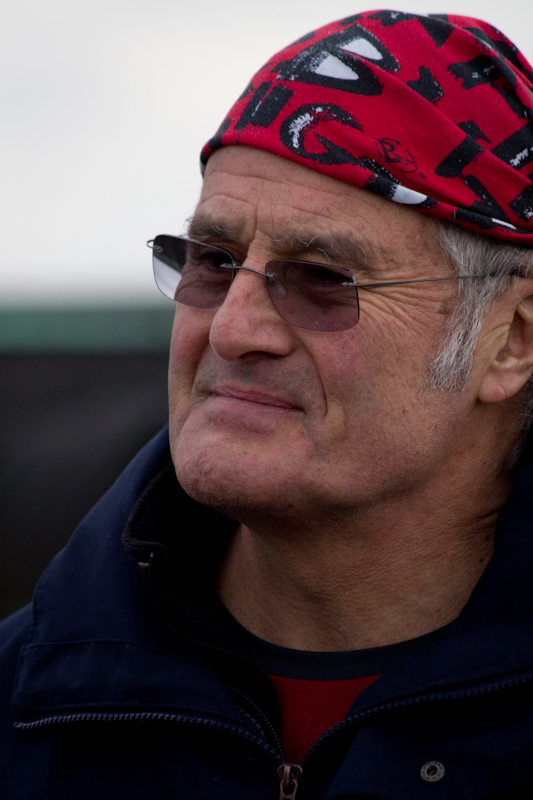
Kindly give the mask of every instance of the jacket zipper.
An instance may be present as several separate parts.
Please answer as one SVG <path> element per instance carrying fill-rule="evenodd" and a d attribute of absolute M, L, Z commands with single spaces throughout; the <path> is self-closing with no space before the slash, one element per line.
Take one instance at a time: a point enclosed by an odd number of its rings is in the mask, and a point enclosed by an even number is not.
<path fill-rule="evenodd" d="M 533 679 L 533 672 L 526 676 L 514 679 L 491 686 L 468 690 L 447 692 L 430 695 L 425 695 L 389 703 L 366 710 L 345 719 L 322 734 L 307 751 L 302 759 L 302 766 L 307 762 L 315 748 L 334 733 L 360 721 L 388 711 L 401 709 L 411 706 L 448 700 L 467 699 L 478 695 L 487 694 L 527 683 Z"/>
<path fill-rule="evenodd" d="M 460 691 L 421 696 L 401 701 L 394 702 L 368 709 L 342 721 L 328 730 L 317 739 L 305 754 L 300 765 L 288 764 L 282 764 L 278 769 L 278 775 L 280 779 L 280 789 L 279 800 L 295 800 L 298 787 L 299 780 L 303 772 L 303 768 L 317 746 L 330 737 L 336 732 L 363 720 L 391 710 L 396 710 L 425 703 L 437 702 L 447 700 L 464 699 L 505 689 L 533 680 L 533 673 L 530 674 L 519 679 L 514 679 L 489 687 L 464 691 Z"/>
<path fill-rule="evenodd" d="M 81 712 L 74 714 L 54 715 L 30 722 L 22 722 L 18 721 L 13 724 L 15 728 L 26 730 L 36 729 L 48 725 L 77 722 L 111 722 L 148 721 L 169 722 L 175 724 L 181 724 L 200 725 L 225 731 L 257 743 L 265 751 L 278 758 L 281 751 L 277 752 L 267 744 L 262 744 L 259 738 L 248 732 L 228 724 L 213 720 L 198 718 L 192 719 L 165 712 Z M 280 778 L 280 800 L 295 800 L 299 777 L 303 769 L 299 765 L 289 764 L 282 764 L 277 771 Z"/>
<path fill-rule="evenodd" d="M 257 743 L 264 750 L 276 757 L 280 756 L 267 742 L 263 744 L 259 738 L 248 731 L 231 724 L 204 718 L 190 718 L 168 712 L 79 712 L 75 713 L 53 715 L 29 722 L 17 721 L 12 725 L 16 728 L 26 730 L 35 729 L 48 725 L 77 722 L 119 722 L 142 721 L 153 721 L 187 725 L 198 725 L 219 729 Z"/>
<path fill-rule="evenodd" d="M 245 694 L 236 688 L 226 684 L 226 688 L 233 694 L 243 698 L 250 707 L 253 708 L 257 715 L 261 720 L 263 725 L 267 728 L 270 735 L 278 751 L 278 755 L 283 756 L 283 748 L 275 727 L 259 706 L 254 702 Z M 266 740 L 268 738 L 258 721 L 252 717 L 253 721 L 265 736 Z M 248 716 L 250 716 L 246 710 L 241 708 L 241 710 Z"/>
<path fill-rule="evenodd" d="M 302 767 L 299 765 L 285 762 L 279 766 L 277 772 L 280 782 L 279 800 L 295 800 L 298 787 L 298 781 L 302 773 Z M 235 689 L 231 687 L 227 687 L 235 694 L 245 699 L 248 704 L 255 710 L 261 719 L 266 725 L 278 749 L 283 758 L 283 748 L 274 726 L 260 708 L 243 693 L 239 690 Z M 258 722 L 254 719 L 255 724 L 259 726 Z"/>
<path fill-rule="evenodd" d="M 447 700 L 464 699 L 513 687 L 532 680 L 533 674 L 517 679 L 513 679 L 490 687 L 444 693 L 436 695 L 425 695 L 370 708 L 335 725 L 316 740 L 304 756 L 301 765 L 282 763 L 277 769 L 280 785 L 279 800 L 295 800 L 303 767 L 317 747 L 336 732 L 356 723 L 385 712 L 422 704 Z M 215 720 L 200 718 L 189 718 L 167 712 L 81 712 L 74 714 L 54 715 L 30 722 L 14 722 L 14 728 L 27 730 L 34 729 L 48 725 L 76 722 L 156 721 L 187 725 L 199 725 L 218 729 L 239 736 L 253 742 L 274 757 L 279 757 L 281 750 L 279 752 L 249 732 L 235 726 Z"/>
<path fill-rule="evenodd" d="M 278 776 L 280 779 L 280 789 L 279 800 L 295 800 L 299 779 L 302 773 L 302 766 L 289 763 L 283 763 L 278 769 Z"/>
<path fill-rule="evenodd" d="M 280 779 L 280 800 L 295 800 L 298 784 L 298 780 L 302 772 L 301 765 L 284 763 L 284 757 L 283 748 L 275 727 L 259 706 L 255 703 L 244 693 L 232 686 L 226 684 L 226 689 L 235 695 L 241 697 L 255 712 L 269 732 L 278 752 L 264 745 L 262 746 L 272 754 L 281 757 L 282 762 L 278 768 L 277 772 Z M 148 587 L 154 594 L 153 585 L 153 579 L 155 552 L 151 550 L 145 574 Z M 176 630 L 172 621 L 168 619 L 166 614 L 161 609 L 161 613 L 172 631 L 183 637 L 183 633 Z M 215 650 L 234 657 L 237 655 L 226 649 L 216 646 L 210 645 L 211 649 Z M 267 738 L 258 721 L 251 717 L 254 723 L 263 734 Z M 194 644 L 204 644 L 185 636 Z M 245 709 L 241 709 L 246 715 L 250 716 Z M 244 660 L 242 656 L 238 656 Z"/>
<path fill-rule="evenodd" d="M 533 679 L 533 672 L 520 679 L 510 680 L 491 687 L 421 696 L 401 701 L 394 702 L 368 709 L 342 721 L 325 732 L 316 740 L 302 758 L 301 764 L 283 763 L 278 767 L 278 776 L 280 780 L 280 789 L 279 800 L 295 800 L 298 787 L 299 780 L 303 772 L 303 767 L 317 746 L 337 732 L 360 721 L 387 711 L 400 709 L 420 704 L 457 699 L 463 699 L 515 686 Z M 283 749 L 274 727 L 257 706 L 242 693 L 237 690 L 232 690 L 246 699 L 249 704 L 259 711 L 261 718 L 266 722 L 280 753 L 262 744 L 264 749 L 268 749 L 271 754 L 276 755 L 283 754 Z M 152 550 L 150 555 L 147 573 L 148 584 L 150 586 L 155 554 Z M 226 652 L 223 648 L 213 648 Z M 217 724 L 223 727 L 222 722 Z"/>

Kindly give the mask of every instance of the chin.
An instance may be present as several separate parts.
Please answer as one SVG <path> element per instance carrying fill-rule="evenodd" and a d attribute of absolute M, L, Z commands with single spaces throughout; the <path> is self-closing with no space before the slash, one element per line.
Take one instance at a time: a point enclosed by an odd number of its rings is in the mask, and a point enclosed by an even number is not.
<path fill-rule="evenodd" d="M 220 459 L 220 449 L 216 447 L 197 449 L 192 453 L 187 449 L 178 446 L 173 457 L 176 475 L 181 486 L 193 499 L 244 524 L 249 524 L 284 519 L 291 514 L 294 508 L 289 489 L 290 483 L 289 476 L 281 477 L 279 468 L 272 472 L 265 464 L 261 465 L 243 458 L 231 457 Z"/>
<path fill-rule="evenodd" d="M 189 448 L 180 436 L 172 453 L 177 478 L 183 489 L 194 499 L 210 507 L 228 513 L 242 505 L 249 506 L 248 494 L 252 492 L 256 483 L 252 478 L 256 470 L 243 468 L 237 457 L 231 457 L 227 449 L 214 442 L 207 446 L 197 441 Z"/>
<path fill-rule="evenodd" d="M 198 502 L 216 511 L 242 522 L 255 512 L 261 513 L 259 507 L 264 504 L 264 499 L 257 496 L 257 490 L 253 491 L 233 474 L 214 475 L 210 472 L 182 469 L 177 466 L 176 473 L 178 480 L 185 492 Z"/>

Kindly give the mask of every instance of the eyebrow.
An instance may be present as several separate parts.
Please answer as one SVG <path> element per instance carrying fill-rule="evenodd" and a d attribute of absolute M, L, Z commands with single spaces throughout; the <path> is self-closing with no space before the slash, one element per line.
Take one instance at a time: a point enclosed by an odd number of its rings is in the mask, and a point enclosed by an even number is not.
<path fill-rule="evenodd" d="M 191 238 L 207 243 L 216 240 L 223 240 L 229 242 L 238 242 L 242 235 L 243 229 L 243 225 L 231 225 L 215 222 L 206 217 L 198 215 L 192 218 L 188 221 L 187 228 L 187 235 Z"/>
<path fill-rule="evenodd" d="M 311 234 L 307 235 L 303 232 L 295 232 L 281 240 L 282 246 L 288 248 L 291 252 L 308 253 L 324 257 L 328 261 L 338 262 L 342 265 L 349 265 L 367 270 L 371 267 L 371 259 L 363 245 L 352 236 L 344 234 L 333 234 L 329 235 L 317 234 Z"/>
<path fill-rule="evenodd" d="M 334 234 L 328 235 L 308 233 L 304 230 L 297 229 L 287 236 L 277 238 L 269 237 L 273 249 L 280 257 L 287 256 L 287 250 L 293 257 L 312 254 L 319 257 L 327 263 L 333 262 L 343 266 L 350 266 L 371 275 L 380 273 L 375 269 L 374 261 L 364 246 L 354 236 L 347 234 Z M 202 242 L 215 244 L 222 242 L 231 250 L 231 243 L 238 245 L 242 240 L 244 225 L 214 221 L 205 216 L 197 215 L 190 220 L 187 227 L 187 235 Z"/>

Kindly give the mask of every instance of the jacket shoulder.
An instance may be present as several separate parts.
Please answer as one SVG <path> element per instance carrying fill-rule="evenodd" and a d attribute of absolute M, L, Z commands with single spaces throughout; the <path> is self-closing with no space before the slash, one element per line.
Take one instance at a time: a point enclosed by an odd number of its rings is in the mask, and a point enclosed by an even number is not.
<path fill-rule="evenodd" d="M 31 603 L 0 622 L 0 670 L 5 662 L 10 660 L 10 656 L 15 652 L 17 656 L 31 629 L 32 619 L 32 605 Z"/>
<path fill-rule="evenodd" d="M 21 649 L 27 640 L 32 627 L 32 605 L 28 605 L 4 620 L 0 624 L 0 719 L 6 721 L 11 719 L 11 696 L 18 665 Z"/>

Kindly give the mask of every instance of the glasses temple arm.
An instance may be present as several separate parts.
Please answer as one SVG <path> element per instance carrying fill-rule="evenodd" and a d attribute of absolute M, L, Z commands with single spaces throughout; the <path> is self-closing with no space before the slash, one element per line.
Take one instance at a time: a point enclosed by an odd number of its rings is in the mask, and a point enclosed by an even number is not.
<path fill-rule="evenodd" d="M 498 277 L 498 273 L 490 273 L 488 274 L 447 276 L 443 277 L 427 279 L 416 279 L 392 281 L 373 283 L 359 283 L 355 281 L 352 283 L 347 282 L 342 285 L 349 286 L 355 286 L 358 288 L 382 287 L 417 283 L 428 282 L 436 282 L 453 280 L 472 279 L 477 279 L 493 277 Z M 503 277 L 523 277 L 520 272 L 514 271 Z"/>

